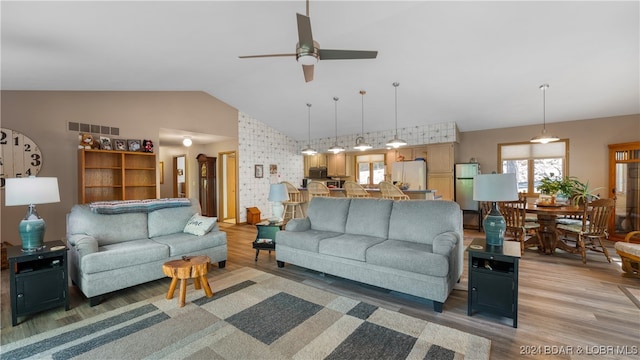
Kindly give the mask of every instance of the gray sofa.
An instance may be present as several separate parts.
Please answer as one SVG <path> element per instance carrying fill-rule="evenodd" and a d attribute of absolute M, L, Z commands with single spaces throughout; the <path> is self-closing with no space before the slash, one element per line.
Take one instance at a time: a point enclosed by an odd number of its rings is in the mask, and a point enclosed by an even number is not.
<path fill-rule="evenodd" d="M 289 220 L 284 230 L 276 233 L 276 258 L 279 268 L 287 263 L 372 285 L 432 300 L 435 311 L 442 312 L 442 305 L 462 275 L 464 250 L 463 241 L 462 213 L 457 203 L 449 201 L 420 200 L 398 201 L 380 199 L 336 198 L 313 197 L 309 205 L 306 218 Z"/>
<path fill-rule="evenodd" d="M 198 201 L 192 200 L 190 206 L 163 208 L 147 212 L 131 212 L 119 214 L 101 214 L 93 212 L 88 205 L 75 205 L 67 216 L 67 239 L 69 250 L 69 276 L 89 300 L 91 306 L 98 304 L 103 294 L 165 277 L 162 270 L 162 264 L 167 261 L 191 255 L 205 255 L 211 258 L 212 263 L 217 262 L 220 268 L 224 268 L 227 257 L 227 241 L 225 232 L 220 231 L 216 223 L 211 231 L 201 236 L 183 232 L 187 223 L 193 215 L 201 213 Z"/>

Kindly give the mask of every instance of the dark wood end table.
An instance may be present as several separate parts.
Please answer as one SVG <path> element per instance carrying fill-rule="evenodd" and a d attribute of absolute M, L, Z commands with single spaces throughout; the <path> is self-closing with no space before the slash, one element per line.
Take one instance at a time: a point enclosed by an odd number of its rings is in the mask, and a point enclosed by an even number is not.
<path fill-rule="evenodd" d="M 487 246 L 484 238 L 477 238 L 472 241 L 467 250 L 469 259 L 468 268 L 469 272 L 468 291 L 468 316 L 472 315 L 473 310 L 484 311 L 508 317 L 513 320 L 513 327 L 517 329 L 518 297 L 518 275 L 519 259 L 521 255 L 519 242 L 505 241 L 501 247 Z"/>
<path fill-rule="evenodd" d="M 44 248 L 36 251 L 23 252 L 21 246 L 12 246 L 7 249 L 7 256 L 9 261 L 10 281 L 10 291 L 12 322 L 13 326 L 17 325 L 17 317 L 23 316 L 64 305 L 65 310 L 69 310 L 68 293 L 68 278 L 67 247 L 61 240 L 44 242 Z"/>
<path fill-rule="evenodd" d="M 257 231 L 257 235 L 255 239 L 252 244 L 253 249 L 256 249 L 255 261 L 257 261 L 260 250 L 268 250 L 270 254 L 273 249 L 275 252 L 276 241 L 276 233 L 284 228 L 285 224 L 284 222 L 270 223 L 272 222 L 264 221 L 256 224 Z"/>

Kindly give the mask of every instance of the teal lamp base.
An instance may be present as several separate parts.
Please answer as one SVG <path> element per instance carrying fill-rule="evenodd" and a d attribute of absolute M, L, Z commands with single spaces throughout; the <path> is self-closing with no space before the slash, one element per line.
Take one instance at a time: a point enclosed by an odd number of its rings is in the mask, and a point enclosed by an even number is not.
<path fill-rule="evenodd" d="M 500 247 L 503 246 L 504 239 L 504 235 L 506 230 L 506 224 L 504 218 L 498 210 L 496 202 L 493 202 L 491 211 L 485 218 L 483 222 L 484 232 L 485 230 L 486 245 L 491 246 L 496 246 Z"/>
<path fill-rule="evenodd" d="M 26 252 L 39 250 L 44 247 L 44 236 L 46 228 L 45 221 L 39 217 L 35 210 L 35 206 L 31 205 L 25 218 L 19 223 L 19 232 L 22 243 L 22 251 Z"/>

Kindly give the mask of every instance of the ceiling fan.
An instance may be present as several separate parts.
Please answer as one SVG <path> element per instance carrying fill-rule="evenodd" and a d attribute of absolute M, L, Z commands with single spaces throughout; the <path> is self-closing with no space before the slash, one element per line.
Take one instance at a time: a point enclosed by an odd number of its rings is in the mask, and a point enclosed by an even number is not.
<path fill-rule="evenodd" d="M 313 80 L 314 66 L 318 60 L 335 60 L 358 59 L 373 59 L 377 57 L 377 51 L 351 50 L 321 49 L 318 43 L 313 40 L 309 15 L 309 0 L 306 0 L 306 16 L 301 14 L 297 13 L 297 19 L 298 35 L 299 41 L 296 45 L 296 53 L 239 56 L 239 58 L 281 57 L 291 56 L 295 56 L 297 61 L 302 65 L 305 81 L 308 82 Z"/>

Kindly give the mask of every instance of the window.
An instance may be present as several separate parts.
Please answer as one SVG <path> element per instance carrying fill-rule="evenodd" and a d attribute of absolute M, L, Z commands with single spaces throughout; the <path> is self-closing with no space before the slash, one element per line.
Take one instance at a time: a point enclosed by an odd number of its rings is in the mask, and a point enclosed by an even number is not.
<path fill-rule="evenodd" d="M 498 144 L 498 149 L 499 163 L 501 166 L 502 173 L 515 173 L 517 179 L 519 192 L 536 193 L 536 187 L 540 184 L 540 180 L 545 176 L 554 177 L 567 177 L 569 140 L 565 139 L 557 142 L 545 144 L 523 143 L 518 143 Z"/>
<path fill-rule="evenodd" d="M 356 160 L 358 172 L 358 183 L 364 185 L 374 185 L 384 180 L 384 154 L 371 154 L 367 155 L 362 155 L 356 156 Z"/>

